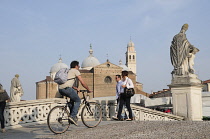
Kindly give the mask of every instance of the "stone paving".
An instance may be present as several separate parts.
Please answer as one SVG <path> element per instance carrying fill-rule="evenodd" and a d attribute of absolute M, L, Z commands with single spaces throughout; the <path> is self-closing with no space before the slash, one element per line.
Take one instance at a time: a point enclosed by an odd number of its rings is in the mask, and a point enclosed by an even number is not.
<path fill-rule="evenodd" d="M 210 139 L 210 121 L 191 122 L 185 121 L 130 121 L 103 121 L 98 127 L 94 128 L 86 128 L 80 121 L 78 127 L 71 125 L 69 129 L 65 133 L 56 135 L 50 132 L 46 124 L 42 124 L 12 129 L 8 129 L 6 133 L 0 133 L 0 139 L 22 139 L 39 138 L 54 139 L 52 138 L 65 139 L 69 138 L 74 139 L 126 139 L 130 138 L 155 139 Z"/>

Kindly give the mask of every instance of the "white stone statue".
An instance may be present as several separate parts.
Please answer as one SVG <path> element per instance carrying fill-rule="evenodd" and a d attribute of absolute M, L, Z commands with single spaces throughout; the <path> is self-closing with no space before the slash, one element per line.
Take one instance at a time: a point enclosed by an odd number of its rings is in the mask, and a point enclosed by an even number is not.
<path fill-rule="evenodd" d="M 194 74 L 195 72 L 194 67 L 193 69 L 195 55 L 199 50 L 199 49 L 190 44 L 191 43 L 187 40 L 185 32 L 186 32 L 188 28 L 188 24 L 184 24 L 181 29 L 180 33 L 174 36 L 170 49 L 171 62 L 174 67 L 173 71 L 172 72 L 173 75 L 184 76 L 186 76 L 190 74 Z"/>
<path fill-rule="evenodd" d="M 23 96 L 23 92 L 24 94 L 22 87 L 18 78 L 19 78 L 19 76 L 17 73 L 13 79 L 12 79 L 11 83 L 10 92 L 10 96 L 11 102 L 19 102 L 21 100 L 21 96 Z"/>

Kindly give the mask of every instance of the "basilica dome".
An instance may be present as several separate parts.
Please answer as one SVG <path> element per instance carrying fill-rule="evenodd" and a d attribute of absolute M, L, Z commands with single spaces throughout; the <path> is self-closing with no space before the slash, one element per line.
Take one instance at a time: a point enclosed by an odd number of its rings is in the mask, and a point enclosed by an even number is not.
<path fill-rule="evenodd" d="M 50 75 L 53 80 L 57 71 L 58 72 L 60 69 L 65 68 L 70 68 L 64 63 L 63 63 L 61 58 L 60 58 L 58 63 L 54 64 L 51 68 L 50 71 Z"/>
<path fill-rule="evenodd" d="M 90 50 L 89 51 L 90 55 L 85 59 L 83 61 L 81 67 L 82 69 L 86 69 L 89 70 L 94 67 L 98 65 L 100 65 L 100 63 L 97 58 L 94 57 L 93 54 L 92 46 L 90 44 Z"/>

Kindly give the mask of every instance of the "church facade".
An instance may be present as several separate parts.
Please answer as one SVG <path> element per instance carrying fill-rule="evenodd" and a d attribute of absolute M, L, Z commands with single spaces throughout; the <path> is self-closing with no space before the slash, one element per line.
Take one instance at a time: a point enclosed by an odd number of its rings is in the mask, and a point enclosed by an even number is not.
<path fill-rule="evenodd" d="M 93 89 L 93 93 L 89 94 L 91 98 L 98 97 L 115 96 L 116 94 L 116 85 L 115 76 L 119 74 L 120 75 L 123 70 L 127 70 L 129 73 L 129 78 L 133 81 L 135 88 L 136 93 L 138 94 L 142 94 L 146 93 L 142 91 L 142 84 L 136 81 L 136 53 L 135 49 L 134 44 L 131 40 L 127 45 L 126 60 L 126 65 L 123 65 L 121 61 L 120 61 L 119 65 L 114 64 L 112 63 L 108 60 L 105 62 L 101 64 L 100 63 L 97 58 L 94 57 L 93 54 L 92 46 L 90 44 L 90 49 L 89 51 L 90 55 L 85 59 L 82 61 L 80 72 L 82 77 L 87 84 L 92 91 Z M 60 58 L 58 63 L 52 66 L 51 70 L 50 71 L 50 76 L 46 76 L 46 79 L 38 82 L 36 82 L 36 98 L 38 99 L 42 99 L 59 97 L 58 88 L 57 84 L 53 81 L 55 74 L 59 69 L 64 68 L 68 68 L 67 64 L 62 63 L 62 59 Z M 80 83 L 79 85 L 79 89 L 84 89 Z"/>

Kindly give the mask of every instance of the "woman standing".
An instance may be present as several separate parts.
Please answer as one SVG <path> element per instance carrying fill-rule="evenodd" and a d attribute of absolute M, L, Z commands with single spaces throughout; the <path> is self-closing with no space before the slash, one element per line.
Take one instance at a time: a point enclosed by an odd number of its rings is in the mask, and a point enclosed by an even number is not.
<path fill-rule="evenodd" d="M 9 97 L 6 91 L 7 90 L 4 90 L 2 85 L 0 83 L 0 115 L 1 129 L 2 133 L 6 132 L 5 129 L 5 122 L 4 115 L 4 111 L 6 104 L 6 100 L 9 100 Z"/>
<path fill-rule="evenodd" d="M 120 96 L 119 108 L 117 117 L 119 121 L 120 119 L 121 121 L 121 116 L 123 105 L 126 104 L 126 108 L 128 109 L 129 113 L 129 119 L 128 117 L 127 121 L 131 121 L 135 119 L 134 118 L 132 115 L 132 111 L 130 105 L 130 101 L 131 97 L 127 97 L 125 93 L 121 93 Z M 130 88 L 134 88 L 134 86 L 132 81 L 129 77 L 128 79 L 128 71 L 122 71 L 122 87 L 125 88 L 125 87 Z"/>

